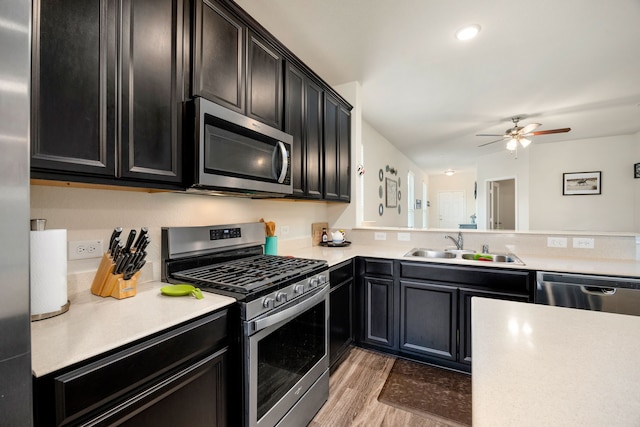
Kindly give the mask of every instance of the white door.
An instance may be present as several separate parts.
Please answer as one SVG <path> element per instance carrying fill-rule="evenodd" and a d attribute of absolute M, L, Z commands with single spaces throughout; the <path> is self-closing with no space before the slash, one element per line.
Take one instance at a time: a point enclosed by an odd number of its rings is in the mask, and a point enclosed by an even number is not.
<path fill-rule="evenodd" d="M 439 228 L 459 228 L 459 223 L 465 223 L 465 195 L 464 191 L 452 191 L 448 192 L 438 192 Z"/>

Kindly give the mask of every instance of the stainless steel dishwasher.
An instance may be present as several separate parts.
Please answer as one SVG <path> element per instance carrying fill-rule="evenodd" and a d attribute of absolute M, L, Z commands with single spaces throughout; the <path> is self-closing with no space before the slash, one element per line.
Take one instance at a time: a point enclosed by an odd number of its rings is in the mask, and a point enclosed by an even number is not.
<path fill-rule="evenodd" d="M 640 315 L 640 279 L 616 277 L 548 272 L 537 272 L 537 279 L 535 303 L 556 306 L 632 315 Z"/>

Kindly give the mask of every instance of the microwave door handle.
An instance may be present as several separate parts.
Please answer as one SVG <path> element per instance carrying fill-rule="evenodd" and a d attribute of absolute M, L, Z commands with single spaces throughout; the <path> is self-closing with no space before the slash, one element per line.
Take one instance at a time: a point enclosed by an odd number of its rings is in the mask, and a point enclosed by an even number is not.
<path fill-rule="evenodd" d="M 286 148 L 282 141 L 278 141 L 277 146 L 277 151 L 279 151 L 281 155 L 281 160 L 282 168 L 278 176 L 277 172 L 276 174 L 278 183 L 283 183 L 288 169 L 289 168 L 288 159 Z"/>

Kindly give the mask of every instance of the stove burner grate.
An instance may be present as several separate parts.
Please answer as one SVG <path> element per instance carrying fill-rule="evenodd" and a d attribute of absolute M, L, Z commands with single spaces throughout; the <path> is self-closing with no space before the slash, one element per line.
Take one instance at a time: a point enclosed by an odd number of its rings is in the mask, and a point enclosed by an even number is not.
<path fill-rule="evenodd" d="M 327 264 L 323 261 L 300 258 L 294 258 L 275 256 L 258 255 L 251 257 L 195 268 L 174 273 L 173 276 L 179 279 L 215 287 L 237 290 L 245 294 L 269 284 L 278 282 L 292 277 L 301 276 Z"/>

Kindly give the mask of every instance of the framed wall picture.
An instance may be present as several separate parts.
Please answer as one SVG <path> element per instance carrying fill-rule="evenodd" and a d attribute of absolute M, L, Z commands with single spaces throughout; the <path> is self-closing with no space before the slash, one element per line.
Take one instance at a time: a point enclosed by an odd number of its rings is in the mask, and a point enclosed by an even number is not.
<path fill-rule="evenodd" d="M 387 178 L 386 179 L 386 198 L 385 203 L 386 207 L 396 208 L 398 202 L 397 193 L 397 181 Z"/>
<path fill-rule="evenodd" d="M 634 163 L 634 178 L 640 178 L 640 163 L 636 163 L 635 165 Z"/>
<path fill-rule="evenodd" d="M 595 172 L 587 172 L 565 173 L 563 175 L 563 195 L 590 195 L 601 194 L 601 174 L 600 170 Z"/>

